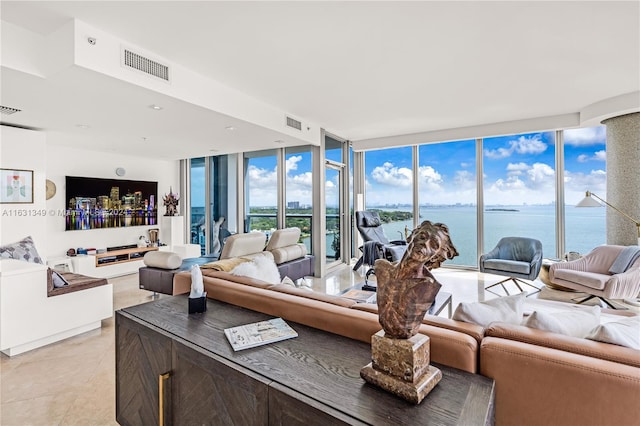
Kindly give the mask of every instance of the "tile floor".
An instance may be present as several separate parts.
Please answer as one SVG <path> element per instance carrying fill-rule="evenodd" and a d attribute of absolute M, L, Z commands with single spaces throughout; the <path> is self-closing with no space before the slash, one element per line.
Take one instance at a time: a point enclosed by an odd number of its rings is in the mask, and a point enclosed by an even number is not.
<path fill-rule="evenodd" d="M 102 328 L 13 357 L 0 354 L 0 424 L 4 426 L 45 425 L 115 425 L 115 351 L 114 318 L 102 321 Z M 456 269 L 440 268 L 433 273 L 443 286 L 442 291 L 452 292 L 454 308 L 458 303 L 483 300 L 498 297 L 484 291 L 484 287 L 500 278 L 475 272 Z M 135 274 L 108 280 L 114 284 L 114 310 L 151 301 L 150 292 L 138 289 L 138 278 Z M 311 278 L 314 290 L 334 294 L 354 284 L 364 281 L 364 269 L 354 272 L 349 267 L 343 266 L 331 271 L 324 279 Z M 536 297 L 548 299 L 566 301 L 579 294 L 552 290 L 545 287 Z M 441 315 L 447 315 L 445 309 Z"/>

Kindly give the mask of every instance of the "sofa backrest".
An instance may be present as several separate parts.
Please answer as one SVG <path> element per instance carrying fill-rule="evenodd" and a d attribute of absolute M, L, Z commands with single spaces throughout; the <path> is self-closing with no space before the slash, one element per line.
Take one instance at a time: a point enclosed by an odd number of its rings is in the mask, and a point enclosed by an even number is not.
<path fill-rule="evenodd" d="M 266 243 L 266 235 L 261 232 L 250 232 L 248 233 L 236 234 L 229 236 L 226 240 L 219 259 L 226 259 L 234 257 L 240 257 L 261 252 L 263 251 Z"/>
<path fill-rule="evenodd" d="M 276 230 L 272 233 L 268 243 L 265 250 L 270 251 L 275 249 L 297 244 L 299 241 L 301 232 L 299 228 L 295 227 L 285 228 Z"/>
<path fill-rule="evenodd" d="M 640 367 L 640 351 L 630 348 L 560 334 L 519 325 L 498 322 L 494 322 L 489 327 L 485 329 L 485 336 L 501 338 L 535 345 L 600 359 L 624 364 L 635 367 Z"/>
<path fill-rule="evenodd" d="M 301 232 L 299 228 L 295 227 L 279 229 L 273 232 L 265 249 L 265 251 L 269 252 L 273 255 L 275 263 L 279 265 L 283 263 L 305 257 L 307 253 L 307 249 L 305 245 L 299 242 Z"/>

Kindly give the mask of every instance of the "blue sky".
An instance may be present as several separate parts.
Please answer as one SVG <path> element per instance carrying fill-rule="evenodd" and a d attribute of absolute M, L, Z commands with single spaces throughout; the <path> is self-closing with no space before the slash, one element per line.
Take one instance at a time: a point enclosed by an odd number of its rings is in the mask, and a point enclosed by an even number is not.
<path fill-rule="evenodd" d="M 484 138 L 484 193 L 486 205 L 548 204 L 555 200 L 555 149 L 554 132 L 540 132 L 511 136 Z M 420 203 L 443 204 L 476 203 L 475 140 L 421 146 L 419 150 L 419 182 Z M 565 199 L 567 204 L 575 204 L 583 197 L 586 189 L 606 198 L 605 126 L 590 128 L 565 130 L 564 134 L 565 144 Z M 365 163 L 367 194 L 367 206 L 394 204 L 410 204 L 412 199 L 411 146 L 365 152 Z M 276 206 L 276 183 L 275 156 L 251 159 L 248 174 L 250 185 L 251 206 Z M 299 201 L 302 205 L 311 203 L 311 156 L 309 152 L 286 155 L 287 179 L 287 201 Z M 327 183 L 327 192 L 333 191 L 338 182 L 331 178 Z"/>

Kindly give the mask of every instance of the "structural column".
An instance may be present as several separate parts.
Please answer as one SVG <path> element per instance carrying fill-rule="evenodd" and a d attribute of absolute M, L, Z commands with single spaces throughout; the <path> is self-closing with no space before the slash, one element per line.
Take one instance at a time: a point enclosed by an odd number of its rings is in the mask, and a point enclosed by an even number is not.
<path fill-rule="evenodd" d="M 605 119 L 602 124 L 606 125 L 607 146 L 607 193 L 606 200 L 611 204 L 627 214 L 636 221 L 640 219 L 640 112 Z M 627 218 L 607 207 L 607 244 L 631 245 L 638 244 L 637 227 Z"/>

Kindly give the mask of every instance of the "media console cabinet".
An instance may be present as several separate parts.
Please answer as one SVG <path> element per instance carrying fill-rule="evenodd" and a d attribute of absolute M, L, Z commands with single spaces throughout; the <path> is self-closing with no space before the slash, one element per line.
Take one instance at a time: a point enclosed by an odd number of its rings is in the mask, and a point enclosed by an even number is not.
<path fill-rule="evenodd" d="M 116 420 L 120 425 L 181 424 L 291 425 L 320 426 L 343 424 L 404 425 L 493 425 L 494 382 L 489 378 L 438 365 L 443 374 L 442 380 L 419 405 L 414 405 L 367 383 L 359 375 L 360 369 L 371 361 L 371 345 L 287 321 L 298 333 L 298 337 L 237 352 L 232 350 L 223 332 L 226 328 L 273 318 L 268 315 L 212 300 L 207 301 L 208 310 L 202 314 L 188 315 L 188 301 L 186 296 L 174 296 L 116 311 Z"/>
<path fill-rule="evenodd" d="M 107 251 L 102 253 L 86 255 L 78 255 L 71 258 L 74 270 L 77 273 L 93 277 L 106 278 L 129 274 L 137 272 L 139 268 L 143 266 L 143 258 L 146 253 L 150 251 L 158 251 L 159 247 L 141 247 Z"/>

